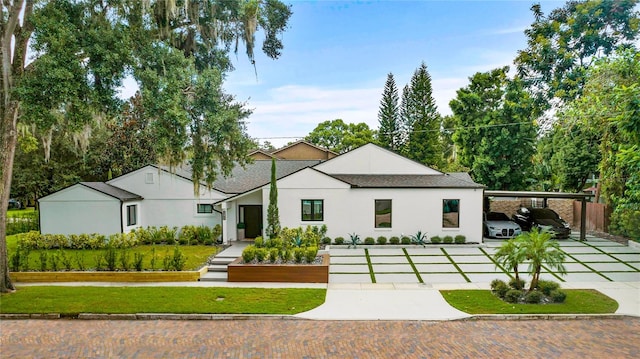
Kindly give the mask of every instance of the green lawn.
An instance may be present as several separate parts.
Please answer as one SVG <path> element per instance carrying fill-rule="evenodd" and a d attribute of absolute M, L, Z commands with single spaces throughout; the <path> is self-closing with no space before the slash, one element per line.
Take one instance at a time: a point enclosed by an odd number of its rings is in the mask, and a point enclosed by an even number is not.
<path fill-rule="evenodd" d="M 35 208 L 33 207 L 29 207 L 25 209 L 9 209 L 7 213 L 7 218 L 22 217 L 20 216 L 31 214 L 35 212 Z M 37 217 L 37 213 L 36 213 L 36 217 Z"/>
<path fill-rule="evenodd" d="M 325 301 L 326 289 L 311 289 L 289 288 L 284 289 L 176 287 L 90 287 L 28 286 L 18 288 L 17 292 L 0 295 L 0 313 L 59 313 L 63 315 L 73 315 L 79 313 L 99 313 L 122 314 L 145 313 L 172 313 L 243 314 L 295 314 L 315 308 Z"/>
<path fill-rule="evenodd" d="M 62 252 L 71 262 L 72 266 L 72 270 L 80 270 L 79 261 L 83 263 L 85 269 L 91 269 L 96 267 L 96 258 L 105 251 L 103 250 L 75 250 L 67 249 L 62 251 L 55 249 L 53 250 L 32 250 L 29 255 L 29 270 L 40 270 L 40 253 L 44 252 L 55 253 L 60 257 Z M 142 245 L 129 249 L 129 255 L 132 263 L 134 258 L 134 253 L 139 253 L 144 256 L 143 263 L 144 270 L 161 270 L 165 255 L 173 255 L 174 245 Z M 201 267 L 210 256 L 220 251 L 221 247 L 200 245 L 194 246 L 186 246 L 178 246 L 186 258 L 185 270 L 195 270 Z M 15 253 L 17 246 L 18 235 L 7 236 L 7 248 L 9 259 Z M 156 265 L 152 268 L 151 261 L 155 247 Z M 65 269 L 61 260 L 59 260 L 60 271 Z M 51 261 L 49 258 L 47 266 L 48 270 L 51 270 Z M 121 267 L 120 258 L 117 262 L 118 267 Z M 118 250 L 119 257 L 123 250 Z"/>
<path fill-rule="evenodd" d="M 614 313 L 618 307 L 618 303 L 614 300 L 603 294 L 595 290 L 568 290 L 562 290 L 567 293 L 567 297 L 564 303 L 556 304 L 514 304 L 505 302 L 498 298 L 487 290 L 444 290 L 440 291 L 447 302 L 457 309 L 470 314 L 599 314 Z"/>

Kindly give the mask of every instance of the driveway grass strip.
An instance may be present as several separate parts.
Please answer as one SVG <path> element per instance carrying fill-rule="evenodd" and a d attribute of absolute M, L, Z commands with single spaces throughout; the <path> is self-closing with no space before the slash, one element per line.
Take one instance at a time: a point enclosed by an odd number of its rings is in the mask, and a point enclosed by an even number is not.
<path fill-rule="evenodd" d="M 365 248 L 365 254 L 367 261 L 367 263 L 369 268 L 369 272 L 371 279 L 372 283 L 376 283 L 375 272 L 374 274 L 373 267 L 370 256 L 369 255 L 368 249 Z"/>
<path fill-rule="evenodd" d="M 424 282 L 420 274 L 407 251 L 406 248 L 402 248 L 403 251 L 409 263 L 418 279 L 419 283 L 424 283 Z"/>
<path fill-rule="evenodd" d="M 18 288 L 17 292 L 0 295 L 0 313 L 58 313 L 68 315 L 81 313 L 122 314 L 149 313 L 204 314 L 295 314 L 315 308 L 325 301 L 326 289 L 279 288 L 275 289 L 259 288 L 189 287 L 99 287 L 27 286 Z"/>
<path fill-rule="evenodd" d="M 563 278 L 554 272 L 549 269 L 548 267 L 543 264 L 540 266 L 548 272 L 548 273 L 552 275 L 557 279 L 562 282 L 567 282 Z M 567 273 L 571 273 L 569 272 L 567 271 Z"/>
<path fill-rule="evenodd" d="M 446 248 L 440 248 L 441 250 L 451 263 L 456 269 L 463 277 L 466 281 L 467 283 L 471 283 L 471 281 L 456 263 L 450 256 L 445 249 Z"/>
<path fill-rule="evenodd" d="M 586 245 L 597 250 L 606 255 L 614 259 L 619 262 L 624 264 L 636 271 L 640 271 L 636 268 L 614 256 L 598 247 L 590 244 L 588 243 L 583 243 Z"/>
<path fill-rule="evenodd" d="M 581 261 L 575 257 L 565 251 L 561 249 L 565 254 L 567 256 L 577 262 L 581 264 L 593 272 L 601 276 L 609 281 L 613 282 L 613 280 L 595 269 L 591 267 L 587 264 Z"/>
<path fill-rule="evenodd" d="M 484 248 L 479 248 L 480 251 L 493 262 L 496 267 L 498 268 L 510 278 L 512 279 L 514 278 L 510 271 L 505 270 L 505 268 L 496 261 L 495 262 L 494 258 L 485 251 Z"/>

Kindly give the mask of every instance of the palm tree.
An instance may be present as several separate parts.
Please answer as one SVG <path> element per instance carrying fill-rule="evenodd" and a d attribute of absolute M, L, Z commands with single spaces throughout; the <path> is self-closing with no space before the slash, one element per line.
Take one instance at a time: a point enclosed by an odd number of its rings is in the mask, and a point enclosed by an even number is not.
<path fill-rule="evenodd" d="M 494 255 L 494 258 L 496 262 L 506 268 L 512 269 L 514 272 L 516 282 L 519 283 L 520 281 L 519 276 L 518 265 L 523 262 L 525 258 L 525 254 L 522 249 L 517 238 L 511 239 L 501 245 Z"/>
<path fill-rule="evenodd" d="M 520 247 L 526 258 L 530 262 L 528 270 L 532 276 L 529 292 L 537 287 L 543 262 L 551 269 L 556 269 L 561 274 L 566 274 L 566 270 L 563 264 L 566 255 L 560 250 L 558 242 L 552 239 L 552 234 L 545 230 L 541 231 L 534 227 L 530 232 L 525 232 L 518 236 Z"/>

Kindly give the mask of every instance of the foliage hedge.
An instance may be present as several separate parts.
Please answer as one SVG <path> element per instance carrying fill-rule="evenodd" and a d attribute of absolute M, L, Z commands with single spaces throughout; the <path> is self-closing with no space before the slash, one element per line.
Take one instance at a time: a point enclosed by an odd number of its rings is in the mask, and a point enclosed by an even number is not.
<path fill-rule="evenodd" d="M 307 226 L 304 230 L 302 227 L 294 228 L 283 228 L 280 232 L 277 238 L 264 239 L 261 237 L 256 238 L 253 245 L 247 246 L 242 253 L 243 263 L 272 263 L 287 262 L 292 259 L 297 263 L 312 263 L 317 256 L 318 250 L 318 246 L 321 241 L 325 242 L 326 226 L 319 227 L 313 226 Z M 338 241 L 340 237 L 335 239 Z"/>

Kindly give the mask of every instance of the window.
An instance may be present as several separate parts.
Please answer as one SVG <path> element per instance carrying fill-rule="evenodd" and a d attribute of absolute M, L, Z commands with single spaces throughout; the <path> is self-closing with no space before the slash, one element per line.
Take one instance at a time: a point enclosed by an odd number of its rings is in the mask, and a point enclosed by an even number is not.
<path fill-rule="evenodd" d="M 323 200 L 302 200 L 301 204 L 302 210 L 302 221 L 323 221 Z"/>
<path fill-rule="evenodd" d="M 153 184 L 154 182 L 154 177 L 153 173 L 146 173 L 145 179 L 145 183 L 148 184 Z"/>
<path fill-rule="evenodd" d="M 375 200 L 375 228 L 392 228 L 392 200 Z"/>
<path fill-rule="evenodd" d="M 137 205 L 128 205 L 127 208 L 127 226 L 131 226 L 136 225 L 137 221 Z"/>
<path fill-rule="evenodd" d="M 443 228 L 459 228 L 459 207 L 460 199 L 444 199 L 443 201 L 442 220 L 442 224 Z"/>
<path fill-rule="evenodd" d="M 198 204 L 197 207 L 197 213 L 213 213 L 213 205 L 211 204 Z"/>

